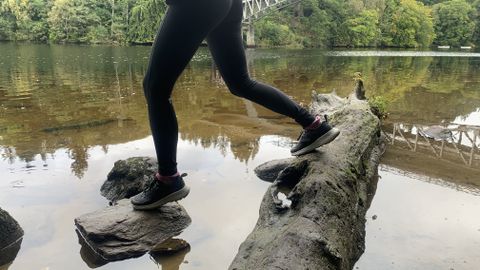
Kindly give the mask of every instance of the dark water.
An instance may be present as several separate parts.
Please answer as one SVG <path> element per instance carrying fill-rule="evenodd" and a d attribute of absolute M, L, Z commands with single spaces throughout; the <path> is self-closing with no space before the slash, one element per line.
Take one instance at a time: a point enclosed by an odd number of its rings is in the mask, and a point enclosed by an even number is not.
<path fill-rule="evenodd" d="M 4 42 L 0 48 L 0 205 L 18 220 L 26 232 L 20 253 L 9 269 L 89 269 L 80 255 L 80 248 L 73 224 L 73 218 L 108 205 L 100 195 L 98 190 L 115 160 L 154 154 L 141 85 L 149 51 L 149 47 L 128 47 L 21 45 Z M 268 185 L 255 178 L 253 169 L 262 162 L 288 156 L 290 144 L 299 131 L 292 121 L 230 94 L 214 69 L 207 50 L 203 48 L 199 51 L 178 82 L 173 97 L 180 128 L 179 169 L 189 173 L 188 181 L 193 193 L 182 203 L 194 221 L 180 237 L 188 241 L 193 248 L 184 256 L 154 261 L 147 257 L 109 264 L 100 269 L 177 269 L 179 263 L 181 269 L 225 269 L 236 254 L 239 245 L 252 229 L 258 216 L 258 207 Z M 382 163 L 377 193 L 367 217 L 367 235 L 366 252 L 357 265 L 361 269 L 476 269 L 480 263 L 480 202 L 479 151 L 473 147 L 472 162 L 468 163 L 472 145 L 464 137 L 461 141 L 465 162 L 454 152 L 447 152 L 441 159 L 426 150 L 413 152 L 400 143 L 390 146 Z M 312 90 L 347 96 L 353 87 L 353 73 L 361 72 L 365 81 L 368 96 L 383 96 L 389 103 L 389 116 L 385 122 L 384 131 L 390 135 L 395 122 L 426 126 L 450 123 L 480 125 L 480 54 L 472 53 L 439 52 L 278 50 L 248 50 L 249 67 L 253 78 L 278 86 L 297 101 L 308 104 Z M 476 132 L 474 127 L 466 132 L 473 138 Z"/>

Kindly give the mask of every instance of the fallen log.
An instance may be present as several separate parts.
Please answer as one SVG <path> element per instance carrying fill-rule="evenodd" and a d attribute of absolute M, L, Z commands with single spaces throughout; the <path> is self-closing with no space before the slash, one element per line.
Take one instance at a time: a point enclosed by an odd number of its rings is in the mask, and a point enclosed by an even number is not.
<path fill-rule="evenodd" d="M 269 162 L 256 168 L 257 175 L 265 180 L 274 182 L 265 195 L 260 207 L 259 219 L 254 229 L 241 246 L 229 269 L 235 270 L 244 269 L 351 269 L 364 251 L 365 227 L 365 215 L 376 189 L 378 163 L 384 149 L 380 134 L 380 120 L 372 112 L 367 102 L 356 97 L 362 97 L 358 92 L 358 82 L 354 93 L 348 98 L 344 99 L 332 94 L 315 94 L 310 110 L 317 114 L 328 114 L 331 123 L 341 131 L 340 136 L 330 144 L 314 152 L 301 157 Z M 286 204 L 277 196 L 284 192 L 291 202 Z"/>

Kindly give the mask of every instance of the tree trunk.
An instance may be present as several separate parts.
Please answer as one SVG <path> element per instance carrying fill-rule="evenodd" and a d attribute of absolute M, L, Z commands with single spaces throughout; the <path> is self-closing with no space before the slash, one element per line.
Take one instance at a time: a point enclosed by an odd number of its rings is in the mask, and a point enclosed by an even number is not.
<path fill-rule="evenodd" d="M 357 99 L 355 92 L 346 100 L 332 94 L 324 95 L 315 95 L 310 109 L 317 114 L 329 114 L 333 125 L 342 131 L 336 140 L 316 151 L 301 157 L 266 163 L 256 169 L 257 175 L 265 180 L 274 180 L 274 184 L 268 189 L 260 206 L 259 218 L 253 231 L 241 245 L 238 253 L 229 269 L 351 269 L 364 251 L 366 213 L 375 192 L 379 159 L 384 149 L 380 133 L 380 121 L 371 111 L 367 102 Z M 277 198 L 280 191 L 287 193 L 291 206 Z"/>

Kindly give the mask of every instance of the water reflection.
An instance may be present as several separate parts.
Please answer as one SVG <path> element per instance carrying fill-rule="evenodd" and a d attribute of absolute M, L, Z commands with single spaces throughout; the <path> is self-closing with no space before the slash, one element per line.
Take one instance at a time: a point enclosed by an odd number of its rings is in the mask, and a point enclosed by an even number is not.
<path fill-rule="evenodd" d="M 11 163 L 24 162 L 26 166 L 38 156 L 43 160 L 54 157 L 55 150 L 63 148 L 74 161 L 70 166 L 73 173 L 81 178 L 88 167 L 88 151 L 94 146 L 100 146 L 108 153 L 108 146 L 147 137 L 149 133 L 145 104 L 141 88 L 149 47 L 130 47 L 126 48 L 41 45 L 17 45 L 10 43 L 1 43 L 0 68 L 0 152 L 3 159 Z M 459 116 L 465 116 L 477 109 L 480 102 L 479 59 L 477 54 L 454 54 L 449 57 L 433 57 L 439 53 L 409 52 L 403 57 L 395 57 L 398 53 L 363 54 L 356 52 L 348 57 L 339 57 L 317 50 L 286 51 L 248 50 L 251 74 L 260 80 L 275 84 L 300 102 L 308 103 L 311 90 L 315 89 L 325 93 L 334 90 L 341 95 L 345 95 L 351 91 L 351 75 L 358 70 L 364 74 L 369 95 L 383 95 L 390 101 L 391 119 L 420 123 L 454 122 Z M 179 117 L 181 138 L 207 147 L 213 145 L 225 153 L 229 148 L 240 161 L 247 162 L 254 158 L 258 150 L 258 140 L 264 134 L 275 134 L 294 138 L 298 128 L 288 120 L 258 106 L 233 96 L 227 91 L 205 50 L 200 50 L 179 81 L 173 98 Z M 104 123 L 101 125 L 88 125 L 88 123 Z M 415 57 L 419 53 L 426 57 Z"/>
<path fill-rule="evenodd" d="M 84 265 L 78 255 L 77 239 L 73 234 L 71 220 L 83 212 L 92 211 L 106 204 L 98 193 L 101 183 L 115 160 L 135 155 L 153 155 L 152 146 L 141 85 L 149 51 L 146 47 L 61 46 L 53 45 L 20 45 L 0 43 L 0 138 L 2 203 L 13 209 L 21 218 L 27 230 L 23 252 L 11 268 L 24 269 L 60 268 L 73 265 L 79 269 Z M 257 181 L 251 170 L 261 162 L 288 156 L 288 145 L 298 134 L 298 128 L 290 120 L 231 95 L 214 69 L 206 51 L 201 49 L 177 83 L 174 98 L 180 124 L 181 139 L 179 156 L 183 167 L 190 172 L 193 193 L 184 201 L 195 222 L 182 236 L 192 244 L 192 251 L 186 256 L 191 263 L 181 268 L 209 269 L 229 264 L 236 248 L 252 228 L 258 214 L 258 207 L 267 185 Z M 345 97 L 352 89 L 352 73 L 361 72 L 366 82 L 367 96 L 382 95 L 390 101 L 389 121 L 422 125 L 469 122 L 478 118 L 480 99 L 480 58 L 473 54 L 463 57 L 410 56 L 398 57 L 392 55 L 354 56 L 338 57 L 319 50 L 248 50 L 250 69 L 253 76 L 262 81 L 276 85 L 300 102 L 309 103 L 311 91 L 329 92 L 333 90 Z M 402 255 L 406 249 L 434 260 L 440 259 L 428 252 L 410 248 L 421 242 L 443 248 L 444 235 L 463 233 L 455 223 L 433 237 L 433 241 L 420 242 L 430 238 L 428 232 L 439 224 L 429 224 L 429 217 L 421 218 L 423 213 L 447 208 L 452 217 L 462 205 L 449 206 L 445 198 L 454 198 L 472 205 L 461 217 L 473 224 L 479 220 L 473 214 L 478 207 L 478 199 L 472 195 L 442 189 L 438 185 L 426 187 L 414 197 L 419 199 L 414 204 L 411 192 L 427 183 L 402 186 L 396 182 L 383 181 L 392 177 L 389 171 L 383 171 L 380 183 L 380 199 L 373 203 L 373 211 L 393 214 L 389 246 L 396 246 Z M 405 147 L 396 144 L 388 149 L 383 162 L 393 168 L 444 179 L 449 186 L 465 192 L 478 187 L 478 170 L 470 169 L 417 152 L 405 151 Z M 390 262 L 381 255 L 386 243 L 369 239 L 371 253 L 363 258 L 363 265 L 374 265 L 377 259 L 385 259 L 383 266 L 390 267 Z M 424 233 L 406 247 L 398 244 L 398 240 L 418 235 L 407 228 L 415 228 L 416 224 L 406 224 L 398 230 L 396 216 L 400 222 L 420 219 L 424 224 Z M 104 265 L 103 269 L 149 269 L 151 260 L 141 259 Z M 478 240 L 461 255 L 473 262 Z M 465 239 L 478 239 L 477 227 L 465 234 Z M 422 205 L 417 216 L 408 219 L 408 213 Z M 405 200 L 392 200 L 391 194 L 405 194 Z M 433 194 L 439 195 L 428 203 L 420 200 Z M 85 181 L 73 181 L 70 171 Z M 393 201 L 399 208 L 392 212 Z M 65 252 L 65 256 L 58 257 L 58 252 Z M 165 259 L 158 259 L 166 268 Z M 449 243 L 456 243 L 452 236 Z"/>
<path fill-rule="evenodd" d="M 181 264 L 184 263 L 185 256 L 190 252 L 190 245 L 186 241 L 179 239 L 171 238 L 162 243 L 159 244 L 160 248 L 157 247 L 156 250 L 149 253 L 150 257 L 159 268 L 163 270 L 176 270 L 180 269 Z M 95 269 L 106 265 L 110 262 L 105 259 L 91 248 L 78 231 L 76 231 L 79 243 L 81 247 L 80 251 L 80 255 L 82 259 L 90 269 Z"/>
<path fill-rule="evenodd" d="M 150 257 L 156 262 L 157 266 L 161 266 L 161 270 L 178 270 L 185 261 L 185 257 L 190 251 L 190 245 L 185 240 L 172 238 L 174 239 L 167 240 L 159 247 L 157 247 L 155 251 L 150 252 Z"/>
<path fill-rule="evenodd" d="M 383 128 L 384 134 L 391 145 L 399 144 L 403 144 L 414 152 L 422 152 L 430 155 L 436 158 L 447 160 L 461 166 L 474 167 L 480 168 L 480 153 L 478 150 L 480 141 L 480 126 L 451 123 L 449 124 L 428 126 L 408 123 L 386 123 Z"/>
<path fill-rule="evenodd" d="M 379 172 L 383 180 L 379 181 L 376 196 L 367 214 L 366 241 L 366 251 L 357 263 L 355 269 L 365 270 L 374 269 L 422 269 L 426 270 L 449 269 L 468 270 L 477 269 L 480 262 L 480 258 L 477 254 L 480 249 L 480 231 L 478 215 L 475 214 L 480 206 L 480 199 L 479 195 L 465 193 L 433 183 L 424 181 L 416 181 L 419 176 L 398 174 L 399 170 L 392 170 L 387 166 L 381 166 Z"/>

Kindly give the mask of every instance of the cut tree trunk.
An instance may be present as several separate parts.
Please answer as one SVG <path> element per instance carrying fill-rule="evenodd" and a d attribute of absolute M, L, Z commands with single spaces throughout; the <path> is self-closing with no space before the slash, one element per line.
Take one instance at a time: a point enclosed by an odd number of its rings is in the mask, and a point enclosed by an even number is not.
<path fill-rule="evenodd" d="M 274 182 L 265 195 L 260 207 L 259 219 L 253 231 L 241 245 L 229 269 L 351 269 L 365 250 L 365 215 L 376 190 L 378 162 L 385 148 L 380 135 L 380 121 L 371 111 L 370 107 L 366 101 L 358 99 L 358 87 L 363 87 L 357 83 L 356 91 L 348 98 L 344 99 L 332 94 L 315 94 L 310 110 L 317 114 L 329 114 L 330 123 L 342 132 L 336 140 L 316 151 L 298 158 L 273 161 L 260 166 L 256 170 L 257 175 L 265 180 Z M 289 203 L 278 199 L 278 195 L 283 192 L 288 195 Z"/>

